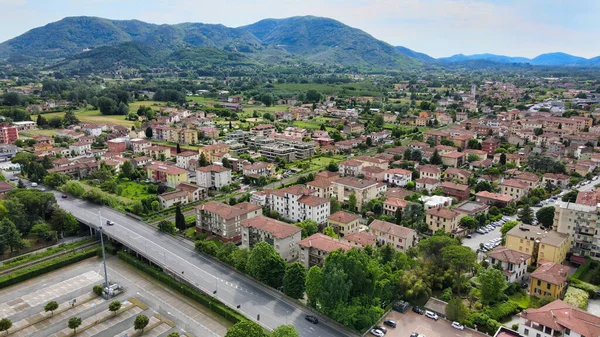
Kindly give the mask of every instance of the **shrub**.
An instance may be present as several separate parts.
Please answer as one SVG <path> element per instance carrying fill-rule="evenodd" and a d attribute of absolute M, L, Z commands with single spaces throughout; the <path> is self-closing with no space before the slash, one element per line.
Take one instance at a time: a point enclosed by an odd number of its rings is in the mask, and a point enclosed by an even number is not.
<path fill-rule="evenodd" d="M 577 307 L 583 310 L 585 310 L 588 304 L 589 294 L 584 290 L 569 286 L 565 294 L 564 298 L 564 302 Z"/>
<path fill-rule="evenodd" d="M 484 313 L 480 312 L 474 312 L 468 316 L 465 322 L 466 325 L 472 328 L 477 325 L 478 330 L 486 333 L 492 335 L 497 331 L 501 324 L 497 321 L 492 319 Z"/>
<path fill-rule="evenodd" d="M 502 320 L 519 312 L 523 309 L 517 303 L 511 302 L 503 302 L 505 303 L 500 303 L 493 306 L 484 310 L 484 313 L 490 318 L 497 321 L 502 321 Z"/>
<path fill-rule="evenodd" d="M 103 287 L 100 285 L 94 285 L 92 289 L 95 294 L 99 296 L 101 296 L 103 292 Z"/>

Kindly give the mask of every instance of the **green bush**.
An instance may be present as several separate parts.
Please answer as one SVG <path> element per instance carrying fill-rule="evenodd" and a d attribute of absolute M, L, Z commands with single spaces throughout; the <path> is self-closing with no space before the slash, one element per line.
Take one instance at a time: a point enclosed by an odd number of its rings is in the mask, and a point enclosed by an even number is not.
<path fill-rule="evenodd" d="M 569 286 L 566 292 L 563 301 L 571 305 L 575 306 L 583 310 L 585 310 L 587 307 L 589 296 L 588 292 L 584 290 Z"/>
<path fill-rule="evenodd" d="M 595 298 L 597 297 L 596 293 L 600 288 L 600 287 L 592 285 L 592 284 L 584 282 L 574 278 L 570 278 L 569 286 L 577 288 L 583 290 L 587 292 L 591 298 Z"/>
<path fill-rule="evenodd" d="M 192 299 L 208 308 L 217 314 L 223 317 L 233 323 L 246 320 L 244 316 L 215 299 L 185 284 L 178 281 L 157 268 L 144 263 L 133 256 L 121 251 L 118 254 L 119 258 L 149 275 L 183 295 Z"/>
<path fill-rule="evenodd" d="M 501 321 L 508 317 L 513 315 L 519 312 L 523 309 L 517 303 L 511 302 L 503 302 L 505 303 L 500 303 L 493 306 L 484 310 L 484 313 L 490 318 L 496 321 Z"/>
<path fill-rule="evenodd" d="M 94 285 L 92 291 L 93 289 L 93 291 L 96 295 L 101 296 L 103 292 L 103 287 L 100 285 Z"/>
<path fill-rule="evenodd" d="M 18 270 L 0 278 L 0 289 L 4 288 L 43 274 L 83 260 L 92 257 L 96 254 L 96 248 L 94 247 L 72 254 L 45 261 L 30 267 Z"/>
<path fill-rule="evenodd" d="M 496 331 L 497 331 L 501 324 L 497 321 L 492 319 L 483 312 L 474 312 L 468 316 L 465 322 L 466 325 L 472 328 L 476 325 L 478 330 L 490 335 L 494 335 Z"/>

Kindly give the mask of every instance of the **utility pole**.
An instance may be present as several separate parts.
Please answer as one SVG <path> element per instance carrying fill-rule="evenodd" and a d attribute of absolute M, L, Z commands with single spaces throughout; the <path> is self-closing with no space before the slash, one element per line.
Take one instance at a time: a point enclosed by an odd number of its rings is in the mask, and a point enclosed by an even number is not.
<path fill-rule="evenodd" d="M 101 215 L 99 210 L 99 219 L 100 223 L 99 228 L 101 240 L 101 244 L 103 263 L 105 280 L 104 285 L 105 288 L 108 288 L 109 284 L 108 280 L 106 262 L 105 256 L 105 252 L 103 238 L 103 233 L 102 220 Z"/>

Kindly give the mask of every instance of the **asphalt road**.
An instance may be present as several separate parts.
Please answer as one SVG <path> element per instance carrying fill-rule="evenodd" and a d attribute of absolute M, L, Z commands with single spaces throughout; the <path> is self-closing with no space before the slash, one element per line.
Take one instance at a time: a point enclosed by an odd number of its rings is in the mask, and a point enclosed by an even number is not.
<path fill-rule="evenodd" d="M 208 293 L 217 292 L 214 296 L 231 307 L 241 306 L 238 310 L 255 321 L 260 314 L 259 323 L 269 329 L 273 329 L 284 324 L 293 324 L 301 336 L 316 336 L 320 337 L 339 336 L 350 336 L 333 325 L 329 325 L 321 319 L 319 323 L 315 325 L 305 320 L 304 316 L 311 313 L 306 308 L 288 301 L 273 291 L 268 291 L 262 286 L 248 279 L 239 273 L 197 253 L 191 245 L 175 238 L 150 228 L 134 218 L 125 215 L 109 208 L 89 203 L 82 200 L 70 197 L 66 199 L 61 198 L 61 193 L 55 192 L 56 198 L 60 207 L 70 212 L 79 219 L 90 224 L 102 224 L 107 235 L 127 244 L 131 248 L 141 253 L 158 264 L 166 266 L 167 270 L 185 279 L 192 284 Z M 112 226 L 105 225 L 108 219 L 117 223 Z"/>

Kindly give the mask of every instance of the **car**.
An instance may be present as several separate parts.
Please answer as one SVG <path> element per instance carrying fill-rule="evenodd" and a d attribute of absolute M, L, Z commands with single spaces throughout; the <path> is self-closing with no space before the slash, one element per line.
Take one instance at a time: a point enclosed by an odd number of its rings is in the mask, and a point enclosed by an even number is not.
<path fill-rule="evenodd" d="M 467 234 L 465 237 L 470 239 L 471 237 L 472 239 L 472 235 L 471 234 Z"/>
<path fill-rule="evenodd" d="M 425 317 L 431 318 L 432 319 L 436 321 L 439 319 L 438 315 L 434 312 L 427 310 L 425 312 Z"/>
<path fill-rule="evenodd" d="M 38 185 L 38 184 L 34 182 L 35 183 L 31 183 L 32 188 L 33 187 L 37 187 Z"/>
<path fill-rule="evenodd" d="M 64 193 L 61 197 L 64 199 L 68 198 L 69 197 L 65 194 Z"/>
<path fill-rule="evenodd" d="M 451 326 L 456 329 L 459 330 L 464 330 L 464 326 L 458 322 L 454 321 L 455 322 L 452 322 Z"/>
<path fill-rule="evenodd" d="M 410 337 L 419 337 L 419 334 L 416 332 L 412 332 L 414 333 L 411 333 Z"/>
<path fill-rule="evenodd" d="M 386 332 L 387 334 L 387 328 L 386 328 L 382 326 L 375 326 L 374 329 L 379 330 L 385 334 Z"/>
<path fill-rule="evenodd" d="M 109 220 L 107 220 L 106 225 L 111 226 L 115 224 L 113 221 Z"/>
<path fill-rule="evenodd" d="M 477 229 L 476 232 L 477 233 L 481 234 L 485 234 L 485 232 L 481 229 Z"/>
<path fill-rule="evenodd" d="M 308 321 L 314 324 L 317 324 L 318 322 L 318 318 L 315 316 L 311 315 L 307 315 L 306 314 L 305 319 Z"/>
<path fill-rule="evenodd" d="M 414 306 L 412 309 L 412 311 L 416 313 L 421 315 L 424 314 L 424 310 L 421 308 L 417 306 Z"/>
<path fill-rule="evenodd" d="M 377 337 L 384 337 L 384 333 L 380 330 L 376 329 L 371 329 L 370 331 L 371 335 L 373 335 Z"/>
<path fill-rule="evenodd" d="M 383 323 L 384 325 L 394 328 L 396 327 L 396 322 L 394 320 L 386 319 L 388 320 L 384 320 Z"/>
<path fill-rule="evenodd" d="M 538 203 L 534 206 L 537 207 L 541 207 L 544 205 L 542 203 Z"/>

